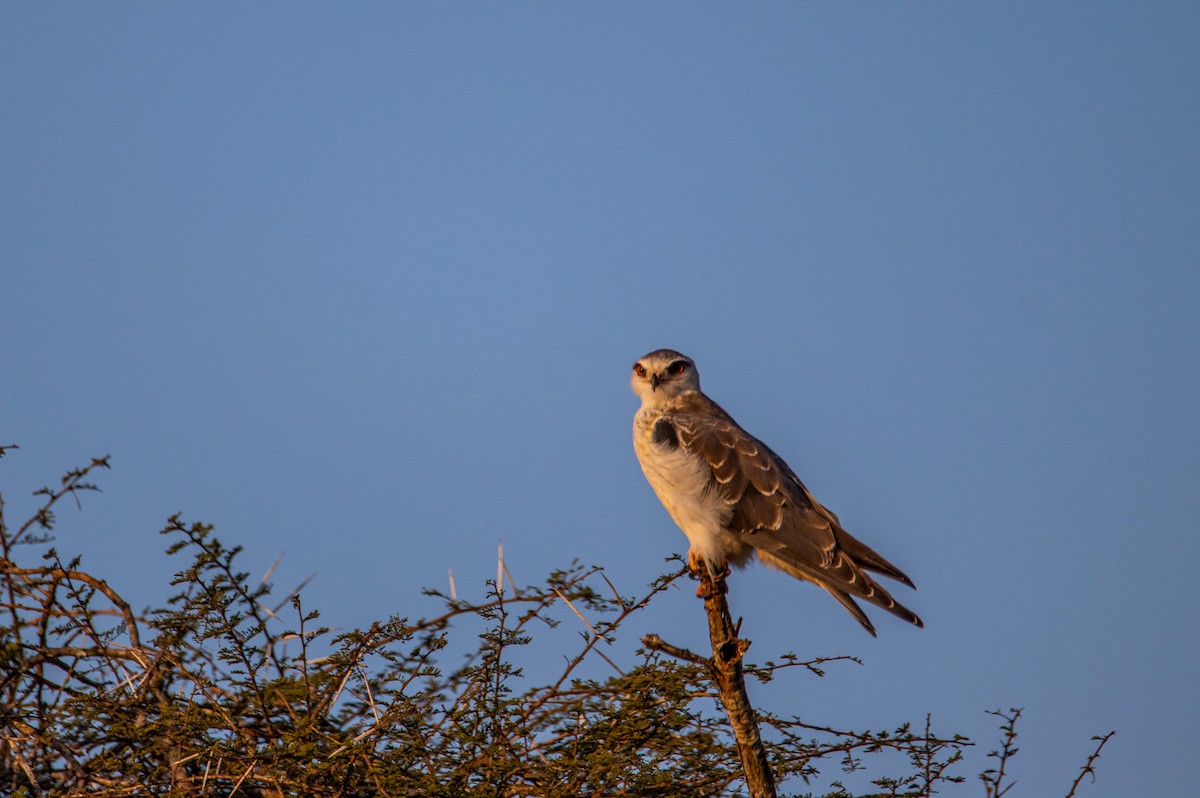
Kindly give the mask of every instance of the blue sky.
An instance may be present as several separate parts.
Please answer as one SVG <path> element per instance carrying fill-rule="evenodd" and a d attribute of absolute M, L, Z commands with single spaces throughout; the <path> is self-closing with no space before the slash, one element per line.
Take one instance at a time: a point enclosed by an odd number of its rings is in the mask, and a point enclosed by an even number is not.
<path fill-rule="evenodd" d="M 626 593 L 639 591 L 686 542 L 645 484 L 630 447 L 629 365 L 647 350 L 672 346 L 696 358 L 707 392 L 783 456 L 849 529 L 909 572 L 921 589 L 907 601 L 928 623 L 919 631 L 877 614 L 874 640 L 822 592 L 761 569 L 736 574 L 730 597 L 758 656 L 854 654 L 866 665 L 761 688 L 760 703 L 828 722 L 883 726 L 925 718 L 978 739 L 974 765 L 997 736 L 988 708 L 1024 706 L 1018 792 L 1064 795 L 1097 734 L 1118 729 L 1085 796 L 1189 795 L 1195 714 L 1200 708 L 1196 479 L 1200 471 L 1200 10 L 1192 3 L 854 4 L 6 4 L 0 11 L 0 442 L 22 445 L 0 467 L 9 514 L 33 509 L 29 492 L 93 456 L 111 454 L 114 467 L 82 512 L 64 511 L 57 541 L 139 604 L 163 597 L 172 567 L 157 531 L 172 512 L 215 523 L 222 538 L 246 545 L 244 567 L 261 572 L 286 551 L 276 582 L 282 590 L 316 571 L 305 600 L 338 628 L 433 609 L 418 591 L 455 573 L 459 592 L 482 594 L 501 538 L 514 576 L 532 582 L 575 558 L 601 564 Z M 703 614 L 687 590 L 665 598 L 645 624 L 683 646 L 703 644 Z"/>

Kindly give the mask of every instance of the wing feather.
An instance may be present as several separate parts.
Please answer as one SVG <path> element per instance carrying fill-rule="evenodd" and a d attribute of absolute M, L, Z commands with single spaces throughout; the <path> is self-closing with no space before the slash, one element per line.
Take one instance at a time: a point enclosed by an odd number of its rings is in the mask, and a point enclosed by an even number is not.
<path fill-rule="evenodd" d="M 887 576 L 912 587 L 912 581 L 889 561 L 842 529 L 836 515 L 818 503 L 788 465 L 767 446 L 743 430 L 727 413 L 703 394 L 694 393 L 669 416 L 678 446 L 704 459 L 713 472 L 708 489 L 719 494 L 733 509 L 727 528 L 754 547 L 761 560 L 802 579 L 813 582 L 829 592 L 873 635 L 874 628 L 853 598 L 863 599 L 921 627 L 919 618 L 893 598 L 867 571 Z"/>

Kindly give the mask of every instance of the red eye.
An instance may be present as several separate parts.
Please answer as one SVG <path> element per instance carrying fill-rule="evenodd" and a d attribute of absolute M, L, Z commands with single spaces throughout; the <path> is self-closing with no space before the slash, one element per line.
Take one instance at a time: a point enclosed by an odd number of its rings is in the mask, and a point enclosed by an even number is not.
<path fill-rule="evenodd" d="M 671 374 L 681 374 L 687 369 L 687 363 L 684 361 L 676 361 L 670 365 L 668 369 Z"/>
<path fill-rule="evenodd" d="M 645 377 L 646 373 L 646 369 L 640 364 L 634 364 L 634 370 L 635 374 L 639 377 Z"/>

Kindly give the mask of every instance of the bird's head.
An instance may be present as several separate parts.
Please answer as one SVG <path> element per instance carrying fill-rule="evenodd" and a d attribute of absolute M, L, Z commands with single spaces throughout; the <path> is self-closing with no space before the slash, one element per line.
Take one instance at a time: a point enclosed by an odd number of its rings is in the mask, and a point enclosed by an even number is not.
<path fill-rule="evenodd" d="M 634 363 L 632 368 L 631 385 L 633 392 L 642 400 L 643 406 L 654 406 L 662 404 L 685 392 L 700 389 L 699 378 L 694 362 L 688 357 L 676 351 L 668 349 L 660 349 L 644 356 Z"/>

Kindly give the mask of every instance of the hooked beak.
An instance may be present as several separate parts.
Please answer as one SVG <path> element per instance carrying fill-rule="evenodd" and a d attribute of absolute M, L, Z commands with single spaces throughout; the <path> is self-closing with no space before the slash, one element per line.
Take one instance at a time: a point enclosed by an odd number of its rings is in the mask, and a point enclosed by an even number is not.
<path fill-rule="evenodd" d="M 657 373 L 652 373 L 650 377 L 649 382 L 653 391 L 661 384 L 662 380 Z"/>

